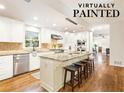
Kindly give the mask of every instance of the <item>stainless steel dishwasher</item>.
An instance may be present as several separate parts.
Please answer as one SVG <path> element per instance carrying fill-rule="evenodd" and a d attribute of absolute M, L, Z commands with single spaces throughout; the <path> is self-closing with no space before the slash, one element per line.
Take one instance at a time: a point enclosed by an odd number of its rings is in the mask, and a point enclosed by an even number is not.
<path fill-rule="evenodd" d="M 17 54 L 13 56 L 14 58 L 13 57 L 14 65 L 14 76 L 17 75 L 24 73 L 29 71 L 29 54 Z"/>

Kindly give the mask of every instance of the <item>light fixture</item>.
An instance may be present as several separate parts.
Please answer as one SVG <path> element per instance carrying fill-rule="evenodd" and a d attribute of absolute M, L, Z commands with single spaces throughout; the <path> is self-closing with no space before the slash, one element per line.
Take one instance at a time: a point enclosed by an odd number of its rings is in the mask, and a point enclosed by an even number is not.
<path fill-rule="evenodd" d="M 77 31 L 73 30 L 73 33 Z"/>
<path fill-rule="evenodd" d="M 0 9 L 3 10 L 5 9 L 5 6 L 1 4 L 0 5 Z"/>
<path fill-rule="evenodd" d="M 56 26 L 56 24 L 53 24 L 53 26 Z"/>
<path fill-rule="evenodd" d="M 65 29 L 66 30 L 68 30 L 67 26 Z"/>
<path fill-rule="evenodd" d="M 36 24 L 33 25 L 36 27 L 38 27 L 38 25 Z"/>
<path fill-rule="evenodd" d="M 70 34 L 68 33 L 70 32 L 65 32 L 66 35 Z"/>
<path fill-rule="evenodd" d="M 94 30 L 94 28 L 91 28 L 92 33 Z"/>
<path fill-rule="evenodd" d="M 38 20 L 38 17 L 36 17 L 32 18 L 36 21 Z"/>

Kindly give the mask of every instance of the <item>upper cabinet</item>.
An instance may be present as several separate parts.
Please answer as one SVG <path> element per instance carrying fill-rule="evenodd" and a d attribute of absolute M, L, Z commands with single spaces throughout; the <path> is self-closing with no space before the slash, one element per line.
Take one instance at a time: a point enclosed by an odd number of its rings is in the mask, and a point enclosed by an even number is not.
<path fill-rule="evenodd" d="M 25 37 L 24 24 L 24 23 L 17 21 L 13 20 L 12 23 L 12 24 L 11 37 L 10 35 L 11 39 L 11 42 L 23 42 Z"/>
<path fill-rule="evenodd" d="M 50 43 L 51 41 L 51 30 L 43 28 L 41 32 L 41 36 L 40 34 L 41 39 L 41 43 Z"/>
<path fill-rule="evenodd" d="M 5 42 L 9 40 L 10 39 L 9 36 L 8 32 L 9 34 L 9 30 L 11 26 L 10 24 L 12 23 L 5 18 L 1 17 L 0 18 L 0 42 Z"/>
<path fill-rule="evenodd" d="M 24 24 L 21 22 L 17 21 L 4 17 L 0 17 L 0 42 L 23 42 L 24 36 Z"/>

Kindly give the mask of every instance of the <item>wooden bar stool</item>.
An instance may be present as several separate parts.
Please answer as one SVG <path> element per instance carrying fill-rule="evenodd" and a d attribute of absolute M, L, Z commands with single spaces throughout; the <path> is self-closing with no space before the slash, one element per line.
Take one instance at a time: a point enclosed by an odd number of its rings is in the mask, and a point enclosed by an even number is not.
<path fill-rule="evenodd" d="M 80 83 L 82 83 L 83 77 L 86 79 L 85 69 L 85 65 L 80 62 L 76 62 L 78 63 L 74 63 L 74 65 L 80 68 Z"/>
<path fill-rule="evenodd" d="M 64 89 L 66 84 L 67 84 L 72 87 L 72 92 L 73 92 L 75 87 L 78 85 L 80 88 L 80 73 L 79 72 L 80 68 L 73 65 L 68 66 L 64 67 L 65 71 L 64 82 Z M 69 82 L 66 82 L 67 74 L 68 70 L 71 74 L 71 78 Z M 77 71 L 77 75 L 75 75 L 76 73 Z M 76 83 L 75 85 L 75 81 L 77 81 Z"/>
<path fill-rule="evenodd" d="M 94 55 L 95 54 L 91 53 L 88 58 L 87 60 L 86 58 L 86 61 L 90 61 L 92 65 L 92 71 L 96 70 L 95 69 L 95 64 L 94 59 Z"/>
<path fill-rule="evenodd" d="M 85 79 L 89 77 L 89 73 L 88 75 L 89 70 L 88 72 L 89 65 L 87 61 L 81 60 L 83 61 L 79 61 L 82 62 L 80 63 L 84 65 L 84 69 Z"/>
<path fill-rule="evenodd" d="M 84 61 L 88 62 L 90 66 L 91 72 L 91 73 L 95 70 L 94 59 L 92 58 L 93 59 L 89 58 L 84 60 Z"/>

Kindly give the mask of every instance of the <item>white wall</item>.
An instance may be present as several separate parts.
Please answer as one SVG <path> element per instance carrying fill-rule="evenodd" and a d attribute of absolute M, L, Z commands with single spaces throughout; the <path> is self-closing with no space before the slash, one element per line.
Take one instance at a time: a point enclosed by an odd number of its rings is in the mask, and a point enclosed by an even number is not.
<path fill-rule="evenodd" d="M 124 26 L 124 21 L 118 21 L 114 23 L 112 23 L 110 29 L 111 27 L 110 31 L 111 29 L 110 34 L 110 65 L 118 66 L 123 67 L 124 67 L 124 28 L 123 30 Z"/>

